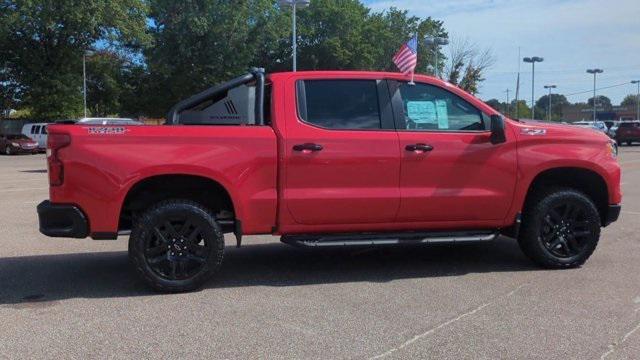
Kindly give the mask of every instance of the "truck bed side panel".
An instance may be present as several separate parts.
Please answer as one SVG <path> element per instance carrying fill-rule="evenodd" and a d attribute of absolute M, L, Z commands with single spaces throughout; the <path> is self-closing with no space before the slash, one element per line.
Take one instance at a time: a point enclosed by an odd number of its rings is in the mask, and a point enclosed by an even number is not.
<path fill-rule="evenodd" d="M 111 233 L 117 231 L 121 207 L 127 193 L 137 183 L 151 176 L 176 174 L 200 176 L 215 180 L 228 191 L 232 199 L 237 218 L 242 221 L 243 229 L 246 234 L 269 233 L 275 224 L 277 199 L 276 180 L 277 169 L 276 154 L 276 138 L 272 128 L 264 126 L 132 126 L 106 131 L 97 131 L 107 127 L 68 125 L 56 125 L 54 131 L 69 133 L 72 139 L 71 145 L 59 151 L 65 165 L 65 180 L 63 186 L 50 188 L 51 202 L 75 203 L 86 213 L 89 219 L 91 233 Z"/>

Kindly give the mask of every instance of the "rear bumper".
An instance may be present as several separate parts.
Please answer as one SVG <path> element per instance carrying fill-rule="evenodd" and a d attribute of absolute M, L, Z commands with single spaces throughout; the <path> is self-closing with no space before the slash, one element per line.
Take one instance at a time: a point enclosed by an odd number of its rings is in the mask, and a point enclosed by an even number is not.
<path fill-rule="evenodd" d="M 59 237 L 84 238 L 88 236 L 89 230 L 87 218 L 81 210 L 76 206 L 63 204 L 53 204 L 48 200 L 41 202 L 37 207 L 39 221 L 39 229 L 42 234 L 51 237 Z"/>
<path fill-rule="evenodd" d="M 618 220 L 621 210 L 621 205 L 609 205 L 607 209 L 607 211 L 605 215 L 605 221 L 603 225 L 607 226 L 614 222 Z"/>

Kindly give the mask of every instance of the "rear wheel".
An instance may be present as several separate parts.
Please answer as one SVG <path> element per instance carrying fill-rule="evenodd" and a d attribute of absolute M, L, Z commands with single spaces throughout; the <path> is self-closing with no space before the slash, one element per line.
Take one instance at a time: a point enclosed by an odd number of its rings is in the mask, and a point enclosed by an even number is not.
<path fill-rule="evenodd" d="M 160 203 L 147 210 L 137 221 L 129 241 L 129 256 L 137 271 L 150 286 L 158 291 L 175 292 L 189 291 L 197 289 L 217 271 L 222 263 L 224 247 L 224 238 L 220 228 L 211 212 L 195 202 L 184 200 L 169 200 Z"/>
<path fill-rule="evenodd" d="M 536 195 L 525 211 L 523 225 L 519 240 L 520 247 L 524 253 L 536 263 L 547 268 L 570 268 L 582 265 L 593 253 L 599 240 L 600 232 L 600 217 L 597 209 L 592 200 L 582 193 L 572 189 L 556 189 Z"/>

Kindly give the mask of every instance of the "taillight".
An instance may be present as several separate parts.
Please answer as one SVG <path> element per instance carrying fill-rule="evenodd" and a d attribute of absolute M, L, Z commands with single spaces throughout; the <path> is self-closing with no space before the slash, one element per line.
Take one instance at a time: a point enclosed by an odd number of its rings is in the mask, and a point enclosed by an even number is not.
<path fill-rule="evenodd" d="M 59 186 L 63 184 L 64 178 L 64 167 L 58 153 L 59 150 L 67 146 L 71 143 L 71 138 L 68 134 L 54 133 L 49 133 L 47 141 L 47 156 L 49 180 L 50 186 Z"/>

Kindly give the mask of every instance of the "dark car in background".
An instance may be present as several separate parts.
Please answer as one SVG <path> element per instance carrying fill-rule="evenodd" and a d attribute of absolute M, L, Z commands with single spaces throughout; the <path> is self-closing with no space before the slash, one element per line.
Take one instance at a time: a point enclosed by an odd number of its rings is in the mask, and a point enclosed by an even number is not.
<path fill-rule="evenodd" d="M 640 142 L 640 121 L 624 121 L 619 123 L 615 132 L 614 137 L 617 142 L 621 145 L 624 143 L 630 145 L 634 142 Z"/>
<path fill-rule="evenodd" d="M 26 135 L 20 134 L 18 135 L 0 135 L 0 148 L 3 154 L 8 155 L 12 155 L 22 153 L 30 153 L 35 154 L 39 152 L 38 142 L 29 138 Z"/>

